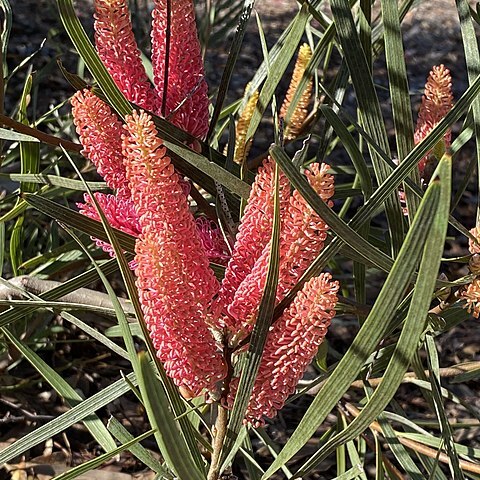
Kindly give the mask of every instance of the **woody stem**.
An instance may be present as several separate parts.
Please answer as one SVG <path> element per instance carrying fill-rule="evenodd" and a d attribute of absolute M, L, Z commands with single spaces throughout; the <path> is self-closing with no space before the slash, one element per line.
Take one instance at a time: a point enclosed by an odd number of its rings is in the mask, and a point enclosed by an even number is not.
<path fill-rule="evenodd" d="M 225 437 L 227 432 L 228 412 L 225 408 L 218 404 L 218 413 L 214 428 L 213 450 L 210 468 L 207 476 L 207 480 L 218 480 L 220 471 L 221 464 L 220 466 L 221 453 Z"/>

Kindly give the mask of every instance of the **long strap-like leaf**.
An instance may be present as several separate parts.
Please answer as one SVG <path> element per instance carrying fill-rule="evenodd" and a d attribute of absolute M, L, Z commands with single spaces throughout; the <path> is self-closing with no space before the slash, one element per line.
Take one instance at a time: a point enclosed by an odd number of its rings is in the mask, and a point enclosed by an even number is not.
<path fill-rule="evenodd" d="M 395 394 L 418 348 L 421 336 L 424 330 L 425 322 L 429 309 L 442 256 L 447 229 L 451 186 L 451 157 L 446 155 L 441 161 L 436 176 L 429 188 L 439 190 L 438 199 L 429 202 L 434 203 L 433 223 L 427 233 L 422 259 L 411 303 L 399 338 L 381 383 L 375 391 L 362 411 L 348 427 L 330 440 L 303 465 L 296 475 L 305 475 L 336 448 L 346 442 L 353 439 L 365 430 L 382 412 Z M 429 203 L 427 190 L 423 204 Z"/>
<path fill-rule="evenodd" d="M 350 347 L 317 395 L 298 426 L 280 454 L 261 479 L 266 479 L 291 458 L 306 443 L 356 378 L 365 362 L 388 330 L 388 325 L 393 318 L 396 310 L 402 301 L 406 290 L 411 281 L 420 256 L 424 248 L 424 241 L 431 229 L 441 196 L 441 191 L 439 183 L 433 183 L 423 200 L 422 205 L 407 235 L 397 258 L 371 311 Z"/>
<path fill-rule="evenodd" d="M 331 0 L 331 6 L 336 28 L 337 36 L 342 47 L 343 53 L 349 69 L 351 78 L 355 91 L 362 123 L 366 131 L 380 148 L 384 152 L 390 157 L 390 152 L 385 124 L 382 115 L 378 98 L 374 86 L 369 66 L 356 31 L 354 21 L 348 0 Z M 403 217 L 396 192 L 392 192 L 385 200 L 385 206 L 391 238 L 394 257 L 399 250 L 403 240 Z M 369 144 L 369 149 L 378 183 L 384 183 L 390 172 L 374 148 Z"/>
<path fill-rule="evenodd" d="M 234 445 L 242 426 L 248 404 L 260 364 L 269 328 L 271 324 L 275 304 L 279 270 L 280 216 L 278 174 L 279 176 L 279 168 L 276 164 L 275 173 L 274 214 L 272 234 L 271 238 L 269 263 L 265 286 L 260 304 L 259 311 L 246 356 L 244 367 L 241 375 L 228 427 L 226 439 L 222 451 L 220 464 L 229 454 Z"/>

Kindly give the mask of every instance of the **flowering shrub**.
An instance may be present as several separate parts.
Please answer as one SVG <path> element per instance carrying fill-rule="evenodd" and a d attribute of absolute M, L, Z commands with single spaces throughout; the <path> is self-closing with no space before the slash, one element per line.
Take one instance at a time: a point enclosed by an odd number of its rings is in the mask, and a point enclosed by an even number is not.
<path fill-rule="evenodd" d="M 167 373 L 186 396 L 198 396 L 204 389 L 215 398 L 224 397 L 226 405 L 232 406 L 237 378 L 230 379 L 226 363 L 235 364 L 235 347 L 251 333 L 257 318 L 269 263 L 274 210 L 274 161 L 269 157 L 258 173 L 240 225 L 237 240 L 221 286 L 209 268 L 207 253 L 222 260 L 223 244 L 217 240 L 215 249 L 205 249 L 205 223 L 201 231 L 191 213 L 180 177 L 175 172 L 150 116 L 144 112 L 127 117 L 124 134 L 121 123 L 108 105 L 88 90 L 76 92 L 72 100 L 74 120 L 83 146 L 83 152 L 96 166 L 99 173 L 116 195 L 97 194 L 96 199 L 112 226 L 137 237 L 135 261 L 130 264 L 135 270 L 140 301 L 152 340 Z M 198 137 L 205 136 L 208 126 L 208 103 L 199 46 L 195 33 L 193 9 L 190 1 L 176 3 L 169 17 L 170 41 L 166 48 L 167 3 L 157 2 L 153 14 L 152 38 L 155 90 L 150 89 L 134 39 L 126 2 L 112 2 L 96 1 L 95 27 L 97 52 L 118 86 L 130 101 L 168 117 L 173 113 L 172 121 Z M 327 274 L 307 282 L 292 305 L 272 327 L 263 361 L 246 415 L 246 419 L 257 425 L 263 423 L 263 415 L 274 416 L 295 388 L 323 339 L 334 314 L 338 284 Z M 276 298 L 278 303 L 291 290 L 323 247 L 328 227 L 296 191 L 291 195 L 289 181 L 282 173 L 279 180 L 281 225 L 280 267 Z M 315 164 L 307 172 L 308 180 L 322 200 L 328 203 L 334 192 L 333 180 L 326 165 Z M 309 45 L 302 45 L 291 84 L 281 112 L 285 116 L 311 54 Z M 306 116 L 311 90 L 311 80 L 287 127 L 289 139 L 296 137 Z M 91 218 L 100 219 L 87 194 L 85 205 L 79 204 L 80 211 Z M 97 240 L 98 245 L 112 253 L 112 246 Z M 287 353 L 291 350 L 301 355 L 298 359 Z"/>
<path fill-rule="evenodd" d="M 81 145 L 61 138 L 63 123 L 54 136 L 28 124 L 29 82 L 19 103 L 19 122 L 0 113 L 0 120 L 15 130 L 6 161 L 18 151 L 22 171 L 7 178 L 20 182 L 21 197 L 2 218 L 17 222 L 8 233 L 12 270 L 31 269 L 20 284 L 36 296 L 5 293 L 10 309 L 0 313 L 0 327 L 10 353 L 26 358 L 72 409 L 0 452 L 5 462 L 80 420 L 110 458 L 128 448 L 160 478 L 190 480 L 227 480 L 246 473 L 238 458 L 243 456 L 250 478 L 273 479 L 279 469 L 293 479 L 322 475 L 315 467 L 335 453 L 337 464 L 325 474 L 337 478 L 364 478 L 373 451 L 380 479 L 386 469 L 392 478 L 459 478 L 478 473 L 478 449 L 452 434 L 443 400 L 450 398 L 448 376 L 461 383 L 477 378 L 478 362 L 459 362 L 444 369 L 437 353 L 437 337 L 480 315 L 480 226 L 468 231 L 452 213 L 469 183 L 452 181 L 452 158 L 475 132 L 480 113 L 476 98 L 480 83 L 473 75 L 480 61 L 468 33 L 478 16 L 465 0 L 457 0 L 471 85 L 453 104 L 451 72 L 444 65 L 432 66 L 414 127 L 400 23 L 410 4 L 397 9 L 396 2 L 383 1 L 377 21 L 365 1 L 353 9 L 347 0 L 331 0 L 328 15 L 317 0 L 304 3 L 255 73 L 241 97 L 224 106 L 250 13 L 252 2 L 205 2 L 205 15 L 197 19 L 193 0 L 154 0 L 151 5 L 150 60 L 140 54 L 127 0 L 94 0 L 94 47 L 75 16 L 70 0 L 57 0 L 61 19 L 94 80 L 91 86 L 77 76 L 67 75 L 77 91 L 71 97 L 72 117 Z M 44 325 L 33 342 L 11 324 L 40 306 L 53 311 L 118 356 L 127 375 L 86 400 L 42 358 L 50 333 Z M 113 418 L 106 427 L 95 412 L 131 390 L 139 397 L 163 461 L 157 460 Z M 40 251 L 24 262 L 18 251 L 25 233 L 40 221 L 36 210 L 57 220 L 77 240 L 72 227 L 96 241 L 81 252 L 55 230 L 46 229 L 48 253 Z M 207 85 L 204 60 L 217 35 L 237 25 L 220 85 Z M 374 58 L 384 48 L 397 152 L 393 152 L 379 103 Z M 78 168 L 64 176 L 50 174 L 53 165 L 60 173 L 68 156 L 74 166 L 79 153 L 93 165 L 104 182 L 84 182 Z M 119 324 L 104 332 L 102 324 L 88 325 L 70 313 L 84 305 L 85 311 L 114 316 Z M 467 256 L 444 250 L 449 225 L 469 241 Z M 106 275 L 113 272 L 118 264 L 129 301 L 118 299 Z M 66 283 L 35 290 L 28 281 L 77 275 Z M 267 463 L 260 459 L 255 434 L 276 455 Z M 283 445 L 276 444 L 265 427 L 284 424 Z M 254 140 L 259 129 L 275 143 L 263 151 Z M 81 288 L 100 278 L 109 295 Z M 296 452 L 313 440 L 316 447 L 306 460 Z M 97 458 L 68 474 L 74 476 L 98 466 Z M 425 423 L 417 422 L 424 412 L 410 411 L 417 400 L 425 409 Z M 33 136 L 43 142 L 35 163 Z M 467 114 L 460 136 L 452 125 Z M 294 473 L 286 463 L 295 456 L 300 464 Z M 289 88 L 277 89 L 282 77 L 290 77 Z M 409 393 L 419 386 L 424 400 Z M 272 106 L 272 123 L 262 121 Z M 96 267 L 85 273 L 86 260 Z M 83 203 L 71 192 L 83 192 Z M 111 340 L 121 334 L 121 345 Z M 467 414 L 478 416 L 471 405 Z"/>

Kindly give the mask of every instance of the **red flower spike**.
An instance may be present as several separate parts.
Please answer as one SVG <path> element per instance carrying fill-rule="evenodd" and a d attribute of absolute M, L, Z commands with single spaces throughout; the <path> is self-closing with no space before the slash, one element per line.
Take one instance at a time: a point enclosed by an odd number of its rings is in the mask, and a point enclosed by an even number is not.
<path fill-rule="evenodd" d="M 107 104 L 94 95 L 91 91 L 86 89 L 82 91 L 77 91 L 71 100 L 73 117 L 77 132 L 83 147 L 82 154 L 92 161 L 100 174 L 111 189 L 116 190 L 119 196 L 128 198 L 130 194 L 123 164 L 122 143 L 123 128 L 120 121 Z"/>
<path fill-rule="evenodd" d="M 446 115 L 453 108 L 452 81 L 449 70 L 442 65 L 432 67 L 425 88 L 425 92 L 422 98 L 422 104 L 420 108 L 414 138 L 416 144 L 423 140 L 430 132 Z M 451 135 L 451 131 L 449 130 L 445 133 L 443 149 L 450 147 Z M 419 163 L 419 168 L 421 175 L 428 159 L 428 154 Z"/>
<path fill-rule="evenodd" d="M 192 0 L 154 0 L 152 31 L 152 61 L 154 77 L 159 104 L 157 110 L 174 124 L 198 138 L 203 139 L 208 131 L 209 114 L 208 109 L 208 87 L 204 77 L 204 69 L 195 21 L 195 14 Z M 168 13 L 167 4 L 171 5 L 170 22 L 166 22 Z M 165 69 L 168 63 L 168 78 L 165 86 Z M 170 28 L 168 39 L 166 34 L 168 23 Z M 166 105 L 163 104 L 166 87 Z M 166 62 L 167 49 L 169 54 Z"/>
<path fill-rule="evenodd" d="M 145 109 L 153 111 L 157 102 L 155 92 L 150 83 L 141 60 L 140 51 L 137 46 L 133 32 L 127 0 L 95 0 L 94 24 L 96 48 L 99 56 L 117 85 L 127 99 Z"/>
<path fill-rule="evenodd" d="M 123 140 L 123 149 L 126 160 L 127 174 L 142 231 L 136 243 L 137 285 L 144 314 L 154 345 L 165 368 L 176 384 L 191 391 L 193 395 L 198 395 L 203 389 L 214 390 L 216 383 L 225 376 L 223 360 L 205 321 L 207 308 L 218 289 L 218 284 L 208 264 L 208 260 L 197 233 L 194 219 L 189 210 L 186 198 L 161 139 L 157 138 L 157 132 L 150 116 L 143 112 L 139 114 L 135 112 L 125 120 L 127 133 Z"/>
<path fill-rule="evenodd" d="M 277 301 L 281 301 L 291 288 L 295 285 L 311 263 L 318 255 L 323 248 L 327 234 L 328 226 L 318 214 L 311 208 L 298 191 L 294 191 L 285 217 L 281 238 L 279 283 L 277 293 Z M 305 173 L 310 184 L 328 206 L 332 206 L 333 202 L 329 199 L 334 195 L 334 177 L 328 173 L 329 165 L 314 163 Z"/>
<path fill-rule="evenodd" d="M 265 348 L 246 414 L 245 420 L 256 426 L 264 425 L 263 415 L 272 418 L 282 408 L 288 396 L 295 392 L 296 386 L 315 355 L 326 334 L 328 328 L 335 313 L 334 309 L 337 301 L 338 282 L 331 281 L 331 275 L 327 273 L 314 278 L 305 284 L 287 311 L 272 326 L 268 335 Z M 232 408 L 239 378 L 232 380 L 230 394 L 227 400 L 227 405 Z"/>
<path fill-rule="evenodd" d="M 251 310 L 248 320 L 245 316 L 246 309 L 242 307 L 243 314 L 237 309 L 242 302 L 245 290 L 251 290 L 246 286 L 251 282 L 257 282 L 268 262 L 268 250 L 262 254 L 270 240 L 273 225 L 274 191 L 274 175 L 275 163 L 269 156 L 258 172 L 250 193 L 249 199 L 238 231 L 231 259 L 228 264 L 218 297 L 213 308 L 215 312 L 222 312 L 228 307 L 229 314 L 234 316 L 222 318 L 221 322 L 234 334 L 243 329 L 247 325 L 251 326 L 255 315 Z M 281 210 L 285 209 L 288 202 L 289 193 L 289 183 L 284 174 L 280 173 L 279 179 L 281 200 Z M 249 277 L 252 273 L 255 265 L 257 270 L 253 276 Z M 246 282 L 241 291 L 240 288 L 242 282 Z M 258 300 L 252 299 L 252 304 L 256 304 Z M 238 299 L 233 307 L 234 298 Z"/>

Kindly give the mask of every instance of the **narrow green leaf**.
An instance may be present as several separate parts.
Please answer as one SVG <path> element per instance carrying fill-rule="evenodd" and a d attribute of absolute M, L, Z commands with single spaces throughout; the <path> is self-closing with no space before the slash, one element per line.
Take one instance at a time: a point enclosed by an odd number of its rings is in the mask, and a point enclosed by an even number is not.
<path fill-rule="evenodd" d="M 6 223 L 0 222 L 0 278 L 3 274 L 3 270 L 4 266 L 6 246 L 5 229 L 5 224 Z"/>
<path fill-rule="evenodd" d="M 176 473 L 183 480 L 204 480 L 204 477 L 198 468 L 193 468 L 194 462 L 192 455 L 186 444 L 182 439 L 178 426 L 171 413 L 168 398 L 145 353 L 141 352 L 139 357 L 141 376 L 139 379 L 139 386 L 146 411 L 152 426 L 156 429 L 155 436 L 162 453 L 167 463 Z"/>
<path fill-rule="evenodd" d="M 352 162 L 359 177 L 360 182 L 365 199 L 367 199 L 371 196 L 373 189 L 371 177 L 365 160 L 357 144 L 349 131 L 340 118 L 331 107 L 325 105 L 320 107 L 323 114 L 341 141 L 343 146 L 349 155 Z"/>
<path fill-rule="evenodd" d="M 442 440 L 449 459 L 449 467 L 452 477 L 456 480 L 464 480 L 465 478 L 460 467 L 459 458 L 456 449 L 452 431 L 443 404 L 440 380 L 438 355 L 433 337 L 427 334 L 425 341 L 425 346 L 427 354 L 427 359 L 429 371 L 429 381 L 431 385 L 432 398 L 436 414 L 441 428 Z"/>
<path fill-rule="evenodd" d="M 395 315 L 395 311 L 402 301 L 406 290 L 413 276 L 419 258 L 423 249 L 423 242 L 431 228 L 441 192 L 439 184 L 435 183 L 431 185 L 423 200 L 422 205 L 408 233 L 398 256 L 370 313 L 347 351 L 315 397 L 311 405 L 277 459 L 267 471 L 263 478 L 266 479 L 291 458 L 309 439 L 350 385 L 357 376 L 365 362 L 388 330 L 388 325 Z"/>
<path fill-rule="evenodd" d="M 384 414 L 382 414 L 378 417 L 378 421 L 382 429 L 385 440 L 398 462 L 404 470 L 409 472 L 409 474 L 413 480 L 424 480 L 424 477 L 407 450 L 400 442 L 396 433 L 386 419 Z"/>
<path fill-rule="evenodd" d="M 270 255 L 266 279 L 258 314 L 246 356 L 246 360 L 241 374 L 235 399 L 227 429 L 227 436 L 222 451 L 220 463 L 223 463 L 230 452 L 242 427 L 245 414 L 260 364 L 269 328 L 272 321 L 277 289 L 279 269 L 280 216 L 279 197 L 279 176 L 278 165 L 275 165 L 275 181 L 273 226 L 270 244 Z"/>
<path fill-rule="evenodd" d="M 95 469 L 105 462 L 124 451 L 129 450 L 137 444 L 154 433 L 154 429 L 149 431 L 135 438 L 134 438 L 111 451 L 93 458 L 93 459 L 75 467 L 66 472 L 54 477 L 54 480 L 70 480 L 87 473 Z"/>
<path fill-rule="evenodd" d="M 40 148 L 38 141 L 20 141 L 20 151 L 21 173 L 24 174 L 36 174 L 39 172 L 40 162 Z M 29 123 L 27 113 L 28 99 L 30 96 L 33 80 L 31 75 L 26 80 L 19 106 L 18 118 L 20 122 L 29 127 Z M 36 185 L 28 182 L 22 182 L 20 187 L 21 192 L 34 192 L 36 189 Z"/>
<path fill-rule="evenodd" d="M 12 9 L 8 0 L 0 0 L 0 7 L 3 12 L 3 21 L 1 27 L 1 55 L 2 59 L 1 63 L 3 75 L 1 85 L 1 104 L 3 110 L 3 97 L 4 93 L 3 88 L 3 78 L 6 78 L 8 76 L 7 53 L 8 44 L 12 26 Z"/>
<path fill-rule="evenodd" d="M 22 342 L 6 327 L 2 327 L 2 332 L 15 347 L 30 363 L 65 401 L 69 405 L 73 407 L 82 402 L 82 398 L 72 386 L 58 373 L 45 362 L 32 350 Z M 87 417 L 83 422 L 85 426 L 96 440 L 106 452 L 116 448 L 116 445 L 111 435 L 98 417 L 94 414 Z"/>
<path fill-rule="evenodd" d="M 18 270 L 19 266 L 22 262 L 23 254 L 22 244 L 23 236 L 23 231 L 24 217 L 22 213 L 16 220 L 11 233 L 9 245 L 10 261 L 14 277 L 19 274 Z"/>
<path fill-rule="evenodd" d="M 362 466 L 360 465 L 356 465 L 350 469 L 342 474 L 334 478 L 333 480 L 351 480 L 356 479 L 363 474 L 364 476 L 364 470 Z"/>
<path fill-rule="evenodd" d="M 63 318 L 80 329 L 100 343 L 104 345 L 108 348 L 113 352 L 129 361 L 128 353 L 122 348 L 115 343 L 108 339 L 106 335 L 104 335 L 97 330 L 88 325 L 76 317 L 65 311 L 61 313 L 62 318 Z"/>
<path fill-rule="evenodd" d="M 23 211 L 16 221 L 13 230 L 10 240 L 10 257 L 14 275 L 18 275 L 18 268 L 22 261 L 23 255 L 24 223 L 25 217 Z M 20 141 L 20 157 L 21 173 L 38 173 L 40 161 L 40 150 L 38 142 Z M 30 74 L 26 79 L 19 105 L 18 117 L 21 123 L 28 126 L 27 107 L 32 85 L 32 77 Z M 20 185 L 20 192 L 34 192 L 37 185 L 23 181 Z M 22 201 L 17 199 L 17 207 Z"/>
<path fill-rule="evenodd" d="M 0 139 L 19 142 L 25 141 L 32 142 L 38 142 L 40 141 L 36 138 L 32 136 L 16 132 L 16 131 L 0 128 Z"/>
<path fill-rule="evenodd" d="M 172 152 L 176 154 L 191 165 L 229 189 L 233 193 L 237 194 L 240 198 L 248 199 L 250 190 L 250 186 L 241 180 L 236 176 L 215 163 L 208 160 L 203 156 L 184 146 L 181 146 L 165 141 L 165 146 Z"/>
<path fill-rule="evenodd" d="M 129 451 L 149 468 L 156 473 L 161 473 L 166 479 L 171 479 L 172 475 L 165 469 L 163 467 L 159 460 L 154 457 L 151 452 L 138 443 L 133 445 L 129 449 Z M 110 417 L 107 424 L 107 428 L 111 432 L 113 436 L 123 444 L 134 440 L 134 438 L 122 424 L 114 417 Z"/>
<path fill-rule="evenodd" d="M 470 13 L 470 7 L 467 0 L 456 0 L 456 4 L 461 27 L 463 48 L 465 53 L 465 60 L 467 65 L 467 69 L 469 85 L 472 85 L 475 81 L 476 76 L 480 70 L 480 55 L 477 37 L 473 22 Z M 480 98 L 477 97 L 472 104 L 472 108 L 474 124 L 474 129 L 476 145 L 477 169 L 477 184 L 480 185 L 480 108 Z M 477 217 L 480 210 L 480 206 L 477 206 Z"/>
<path fill-rule="evenodd" d="M 21 174 L 11 173 L 13 174 L 0 173 L 0 179 L 4 179 L 16 182 L 28 182 L 34 184 L 39 184 L 63 187 L 70 190 L 86 191 L 81 181 L 55 175 L 33 174 Z M 108 188 L 104 182 L 88 182 L 89 187 L 92 191 L 105 190 Z"/>
<path fill-rule="evenodd" d="M 408 313 L 403 325 L 402 331 L 381 383 L 370 398 L 361 412 L 348 427 L 320 448 L 301 468 L 297 475 L 305 475 L 339 445 L 356 437 L 366 429 L 383 410 L 394 396 L 418 348 L 420 338 L 424 330 L 424 324 L 429 310 L 443 251 L 447 230 L 451 183 L 451 156 L 444 155 L 428 190 L 432 191 L 440 189 L 436 199 L 429 201 L 433 208 L 426 208 L 428 194 L 425 195 L 418 217 L 424 212 L 429 211 L 433 218 L 428 221 L 433 222 L 425 237 L 423 256 Z M 418 225 L 419 220 L 415 217 L 414 224 Z"/>
<path fill-rule="evenodd" d="M 261 476 L 264 472 L 264 471 L 257 463 L 254 458 L 254 454 L 252 444 L 249 436 L 245 436 L 242 447 L 239 452 L 242 454 L 247 468 L 249 480 L 260 480 Z"/>
<path fill-rule="evenodd" d="M 451 384 L 468 382 L 469 381 L 475 381 L 479 379 L 480 377 L 480 367 L 478 367 L 467 372 L 457 375 L 450 380 Z"/>
<path fill-rule="evenodd" d="M 385 37 L 385 51 L 393 118 L 398 159 L 401 163 L 414 146 L 414 130 L 407 74 L 398 7 L 396 1 L 381 0 Z M 409 210 L 409 219 L 413 218 L 420 202 L 407 188 L 406 193 L 407 203 Z M 419 186 L 419 174 L 414 170 L 409 178 Z"/>
<path fill-rule="evenodd" d="M 438 438 L 430 434 L 424 434 L 405 432 L 398 432 L 398 435 L 437 449 L 441 449 L 444 445 L 444 442 L 442 438 Z M 463 445 L 459 443 L 455 443 L 455 447 L 458 453 L 464 456 L 474 459 L 480 459 L 480 448 L 475 448 L 470 445 Z"/>

